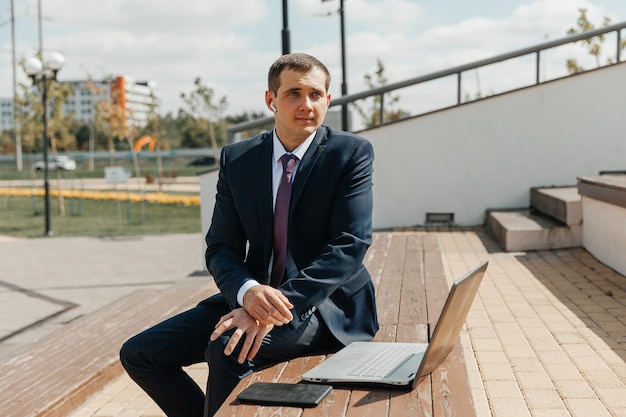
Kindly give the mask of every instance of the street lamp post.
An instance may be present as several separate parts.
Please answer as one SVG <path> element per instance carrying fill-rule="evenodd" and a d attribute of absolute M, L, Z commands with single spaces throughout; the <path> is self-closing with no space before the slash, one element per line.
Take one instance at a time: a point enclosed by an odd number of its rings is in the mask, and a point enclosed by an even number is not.
<path fill-rule="evenodd" d="M 285 55 L 290 53 L 290 36 L 288 22 L 288 0 L 283 0 L 283 17 L 282 40 L 282 54 Z"/>
<path fill-rule="evenodd" d="M 65 62 L 64 56 L 56 51 L 47 55 L 43 63 L 38 57 L 31 57 L 25 61 L 25 69 L 28 75 L 32 80 L 34 85 L 39 85 L 42 99 L 43 117 L 43 149 L 44 171 L 44 192 L 45 214 L 45 230 L 44 234 L 47 236 L 52 236 L 50 216 L 49 164 L 48 157 L 49 140 L 47 132 L 48 125 L 47 106 L 48 86 L 49 82 L 55 81 L 58 72 Z"/>
<path fill-rule="evenodd" d="M 342 84 L 341 86 L 342 96 L 346 96 L 348 92 L 347 81 L 346 58 L 345 31 L 344 8 L 344 0 L 340 0 L 340 7 L 339 11 L 340 15 L 341 46 L 342 66 Z M 348 129 L 348 115 L 347 104 L 342 104 L 342 129 L 347 132 Z"/>
<path fill-rule="evenodd" d="M 345 31 L 344 6 L 344 0 L 340 0 L 339 12 L 340 20 L 341 55 L 342 77 L 341 92 L 343 96 L 347 95 L 348 90 L 347 83 L 346 56 Z M 343 104 L 341 108 L 342 124 L 342 130 L 346 131 L 349 129 L 348 122 L 348 111 L 347 104 Z M 322 2 L 328 1 L 330 0 L 322 0 Z"/>

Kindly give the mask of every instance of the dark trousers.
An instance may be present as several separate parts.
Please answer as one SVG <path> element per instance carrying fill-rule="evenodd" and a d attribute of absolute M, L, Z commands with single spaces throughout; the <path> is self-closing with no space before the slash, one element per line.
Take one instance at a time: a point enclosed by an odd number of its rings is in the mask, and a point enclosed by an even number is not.
<path fill-rule="evenodd" d="M 129 339 L 122 347 L 120 353 L 121 362 L 131 378 L 146 392 L 169 417 L 188 417 L 213 416 L 240 380 L 252 372 L 295 357 L 335 352 L 342 347 L 319 318 L 314 314 L 309 321 L 296 329 L 289 325 L 275 327 L 265 338 L 259 352 L 253 361 L 247 361 L 242 364 L 237 363 L 238 348 L 228 357 L 223 352 L 232 332 L 227 333 L 214 342 L 210 342 L 209 337 L 221 317 L 231 311 L 222 295 L 218 294 L 202 302 L 194 308 L 171 318 Z M 206 396 L 200 388 L 182 368 L 200 362 L 207 362 L 209 367 Z"/>

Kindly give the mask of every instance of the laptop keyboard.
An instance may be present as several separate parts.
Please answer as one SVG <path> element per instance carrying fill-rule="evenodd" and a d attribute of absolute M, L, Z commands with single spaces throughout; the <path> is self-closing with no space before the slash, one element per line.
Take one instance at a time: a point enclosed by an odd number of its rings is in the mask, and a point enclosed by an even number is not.
<path fill-rule="evenodd" d="M 391 373 L 415 353 L 415 346 L 399 345 L 394 345 L 390 345 L 374 356 L 368 361 L 360 365 L 349 374 L 351 376 L 376 377 L 385 377 Z"/>

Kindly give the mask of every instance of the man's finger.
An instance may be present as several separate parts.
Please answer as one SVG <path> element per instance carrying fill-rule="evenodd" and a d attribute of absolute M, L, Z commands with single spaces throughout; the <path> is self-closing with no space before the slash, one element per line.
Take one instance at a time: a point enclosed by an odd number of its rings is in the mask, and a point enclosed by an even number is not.
<path fill-rule="evenodd" d="M 239 354 L 238 361 L 240 364 L 244 363 L 244 362 L 249 355 L 250 349 L 252 345 L 252 341 L 256 338 L 249 333 L 246 333 L 246 335 Z"/>
<path fill-rule="evenodd" d="M 209 340 L 213 341 L 217 340 L 220 336 L 231 328 L 232 328 L 232 317 L 229 316 L 231 315 L 227 315 L 222 317 L 215 327 L 215 329 L 212 333 Z"/>
<path fill-rule="evenodd" d="M 270 304 L 264 305 L 254 305 L 249 312 L 250 315 L 262 325 L 268 325 L 270 324 L 279 326 L 285 324 L 284 318 L 282 316 L 275 307 Z"/>
<path fill-rule="evenodd" d="M 290 322 L 293 318 L 293 316 L 288 307 L 281 301 L 283 300 L 274 299 L 270 299 L 271 305 L 270 307 L 266 308 L 269 314 L 281 324 L 286 324 Z M 276 322 L 272 324 L 277 324 Z"/>
<path fill-rule="evenodd" d="M 262 337 L 258 337 L 256 338 L 255 338 L 254 342 L 248 353 L 247 358 L 248 360 L 252 361 L 258 352 L 262 344 L 263 339 Z"/>
<path fill-rule="evenodd" d="M 286 309 L 290 309 L 294 307 L 293 306 L 289 300 L 282 292 L 278 291 L 277 290 L 278 295 Z"/>
<path fill-rule="evenodd" d="M 228 342 L 224 350 L 224 353 L 226 356 L 230 356 L 234 350 L 241 339 L 241 338 L 244 333 L 243 329 L 238 329 L 233 332 L 233 333 Z"/>

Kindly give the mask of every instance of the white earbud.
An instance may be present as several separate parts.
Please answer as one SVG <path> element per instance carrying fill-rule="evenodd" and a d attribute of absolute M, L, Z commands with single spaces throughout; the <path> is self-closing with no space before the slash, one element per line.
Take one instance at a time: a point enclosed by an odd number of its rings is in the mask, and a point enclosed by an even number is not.
<path fill-rule="evenodd" d="M 273 110 L 275 112 L 277 112 L 278 111 L 274 103 L 272 102 L 271 101 L 270 106 Z"/>

